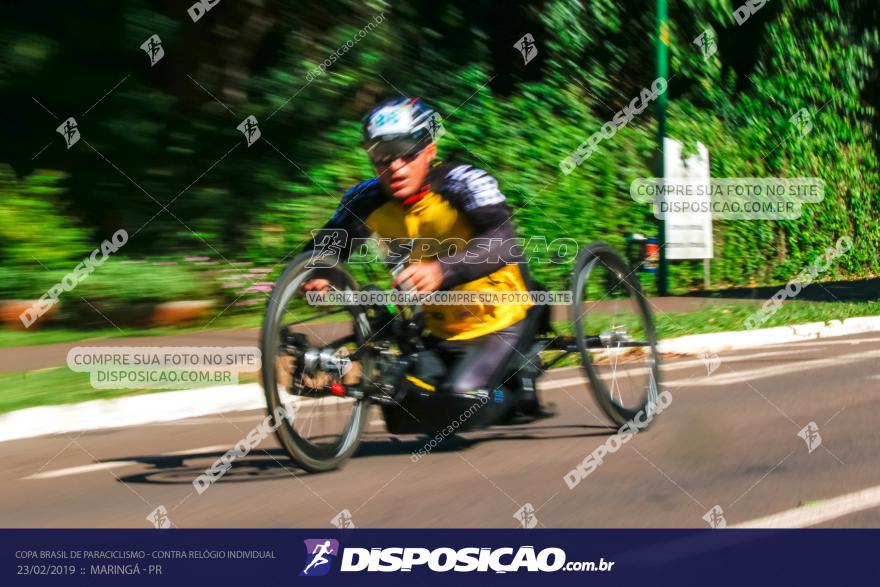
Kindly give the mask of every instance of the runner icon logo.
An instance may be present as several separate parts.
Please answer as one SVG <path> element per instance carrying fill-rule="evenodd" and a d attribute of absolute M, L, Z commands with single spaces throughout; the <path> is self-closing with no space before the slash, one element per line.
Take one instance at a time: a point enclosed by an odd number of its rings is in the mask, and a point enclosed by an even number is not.
<path fill-rule="evenodd" d="M 306 563 L 299 576 L 324 576 L 330 571 L 333 561 L 338 556 L 339 550 L 339 544 L 337 540 L 331 539 L 305 539 L 305 544 L 307 555 Z"/>

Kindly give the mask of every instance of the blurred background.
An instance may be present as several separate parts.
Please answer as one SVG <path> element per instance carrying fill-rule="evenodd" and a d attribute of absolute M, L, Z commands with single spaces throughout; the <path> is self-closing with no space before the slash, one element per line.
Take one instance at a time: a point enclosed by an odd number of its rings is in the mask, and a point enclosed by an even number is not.
<path fill-rule="evenodd" d="M 716 507 L 734 524 L 800 507 L 844 516 L 837 500 L 818 502 L 844 492 L 878 495 L 875 404 L 880 340 L 880 2 L 878 0 L 44 0 L 0 3 L 0 518 L 7 527 L 160 527 L 159 517 L 182 527 L 335 526 L 345 512 L 359 527 L 515 526 L 527 510 L 542 526 L 714 526 Z M 722 333 L 663 355 L 662 382 L 675 392 L 675 403 L 656 432 L 616 455 L 599 476 L 569 492 L 563 476 L 607 441 L 608 423 L 573 371 L 556 371 L 540 382 L 561 416 L 545 424 L 450 443 L 419 465 L 410 460 L 423 441 L 402 442 L 382 432 L 382 420 L 366 418 L 371 431 L 357 458 L 342 472 L 307 478 L 289 470 L 287 453 L 268 445 L 241 461 L 204 497 L 190 499 L 193 481 L 265 418 L 265 400 L 252 372 L 243 374 L 238 386 L 123 398 L 167 389 L 97 389 L 86 372 L 72 371 L 68 353 L 75 347 L 254 347 L 267 297 L 283 267 L 334 212 L 344 191 L 373 175 L 361 145 L 361 119 L 379 99 L 419 95 L 442 114 L 441 157 L 476 165 L 498 178 L 522 237 L 600 239 L 624 251 L 629 236 L 660 237 L 650 205 L 635 202 L 629 192 L 633 180 L 656 176 L 659 119 L 655 101 L 566 176 L 559 164 L 658 78 L 658 46 L 668 47 L 666 136 L 683 143 L 685 154 L 708 148 L 712 178 L 818 178 L 825 181 L 825 197 L 794 220 L 713 220 L 714 254 L 706 280 L 702 260 L 673 261 L 668 269 L 670 296 L 659 296 L 652 273 L 643 274 L 661 341 L 699 333 Z M 808 288 L 762 315 L 762 306 L 842 238 L 853 240 L 849 252 L 835 257 Z M 566 289 L 572 263 L 532 263 L 531 271 L 552 290 Z M 766 347 L 780 339 L 762 330 L 743 336 L 761 318 L 759 326 L 806 325 L 786 338 L 818 336 L 818 321 L 829 338 Z M 129 236 L 123 245 L 83 279 L 77 267 L 122 229 Z M 875 496 L 831 525 L 880 527 Z M 58 303 L 24 329 L 21 315 L 62 282 Z M 867 316 L 835 340 L 834 321 Z M 668 3 L 668 27 L 658 36 L 658 6 Z M 566 307 L 554 307 L 556 326 L 567 328 Z M 728 352 L 712 346 L 733 338 L 742 348 Z"/>
<path fill-rule="evenodd" d="M 331 214 L 344 190 L 372 175 L 359 143 L 361 118 L 377 100 L 402 94 L 424 97 L 442 113 L 447 133 L 439 144 L 441 157 L 463 160 L 495 174 L 515 211 L 520 235 L 608 241 L 621 248 L 630 234 L 658 235 L 649 206 L 635 204 L 628 193 L 633 179 L 653 176 L 657 118 L 651 106 L 569 175 L 560 174 L 559 163 L 656 78 L 656 7 L 654 1 L 368 1 L 208 0 L 206 4 L 170 1 L 79 2 L 6 3 L 0 23 L 0 80 L 4 118 L 0 181 L 0 300 L 36 300 L 121 227 L 130 241 L 59 303 L 38 327 L 115 328 L 148 323 L 159 303 L 209 300 L 213 309 L 201 322 L 221 324 L 237 315 L 256 316 L 284 263 Z M 833 266 L 827 277 L 864 279 L 880 269 L 880 184 L 878 180 L 880 5 L 874 0 L 775 0 L 755 10 L 742 25 L 735 18 L 736 0 L 674 0 L 669 5 L 669 75 L 667 135 L 692 148 L 698 140 L 709 147 L 712 177 L 822 177 L 827 197 L 790 221 L 715 221 L 711 289 L 784 283 L 842 235 L 852 236 L 855 249 Z M 704 287 L 701 264 L 680 261 L 671 265 L 670 290 L 683 293 Z M 552 288 L 563 287 L 571 267 L 546 264 L 533 269 Z M 813 113 L 812 131 L 801 137 L 789 119 L 803 107 Z M 83 140 L 67 148 L 58 127 L 73 116 Z M 262 137 L 248 147 L 237 126 L 254 115 Z M 694 40 L 709 29 L 718 50 L 709 58 Z M 537 51 L 527 60 L 515 45 L 528 33 Z M 6 324 L 14 327 L 23 306 L 5 305 Z M 152 52 L 140 47 L 155 35 Z"/>

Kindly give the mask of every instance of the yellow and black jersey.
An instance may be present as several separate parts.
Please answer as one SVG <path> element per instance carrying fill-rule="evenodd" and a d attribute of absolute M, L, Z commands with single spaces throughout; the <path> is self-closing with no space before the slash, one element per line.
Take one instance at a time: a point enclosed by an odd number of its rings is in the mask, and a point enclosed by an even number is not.
<path fill-rule="evenodd" d="M 345 194 L 336 212 L 324 229 L 346 229 L 349 238 L 364 238 L 374 234 L 383 239 L 433 239 L 437 242 L 456 242 L 462 245 L 446 250 L 426 251 L 418 247 L 412 248 L 411 261 L 440 260 L 443 274 L 442 290 L 478 292 L 528 292 L 520 265 L 523 261 L 519 247 L 512 245 L 515 235 L 511 212 L 495 179 L 485 171 L 466 165 L 440 164 L 431 169 L 425 188 L 415 197 L 401 201 L 385 194 L 376 178 L 353 187 Z M 425 305 L 426 326 L 433 335 L 448 340 L 465 340 L 485 335 L 507 327 L 523 319 L 529 306 L 521 304 L 473 305 Z M 343 250 L 346 257 L 350 252 L 350 246 Z"/>

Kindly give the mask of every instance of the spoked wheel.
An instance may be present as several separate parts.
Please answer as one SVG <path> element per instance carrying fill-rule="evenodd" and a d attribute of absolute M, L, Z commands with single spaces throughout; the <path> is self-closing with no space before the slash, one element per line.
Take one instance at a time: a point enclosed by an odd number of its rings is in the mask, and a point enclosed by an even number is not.
<path fill-rule="evenodd" d="M 650 420 L 656 409 L 659 380 L 659 359 L 656 348 L 656 334 L 651 312 L 634 271 L 611 247 L 602 243 L 595 243 L 582 250 L 575 265 L 573 280 L 574 301 L 571 322 L 582 364 L 598 403 L 609 418 L 619 425 L 633 419 L 641 412 L 637 422 L 641 424 Z"/>
<path fill-rule="evenodd" d="M 332 285 L 331 291 L 357 291 L 356 281 L 343 266 L 310 268 L 306 265 L 312 256 L 308 253 L 299 256 L 290 263 L 278 280 L 266 309 L 261 335 L 262 381 L 270 416 L 283 407 L 286 416 L 276 423 L 275 434 L 284 449 L 299 466 L 310 472 L 326 471 L 337 467 L 354 453 L 359 444 L 367 417 L 368 401 L 331 393 L 332 383 L 359 388 L 374 370 L 374 360 L 364 344 L 372 333 L 365 311 L 359 306 L 326 306 L 309 304 L 301 287 L 306 281 L 317 278 L 328 279 Z"/>

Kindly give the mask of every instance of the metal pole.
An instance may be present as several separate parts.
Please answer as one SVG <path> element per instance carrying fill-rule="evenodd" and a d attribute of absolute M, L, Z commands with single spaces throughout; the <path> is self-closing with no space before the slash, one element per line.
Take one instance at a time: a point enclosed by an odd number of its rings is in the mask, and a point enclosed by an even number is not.
<path fill-rule="evenodd" d="M 657 0 L 657 77 L 668 80 L 668 52 L 669 42 L 668 9 L 667 0 Z M 666 132 L 666 113 L 668 89 L 656 100 L 658 122 L 657 145 L 657 178 L 665 178 L 665 167 L 663 158 L 664 140 Z M 660 219 L 658 229 L 659 264 L 656 276 L 656 284 L 659 296 L 668 296 L 668 266 L 666 256 L 666 247 L 665 221 Z"/>

